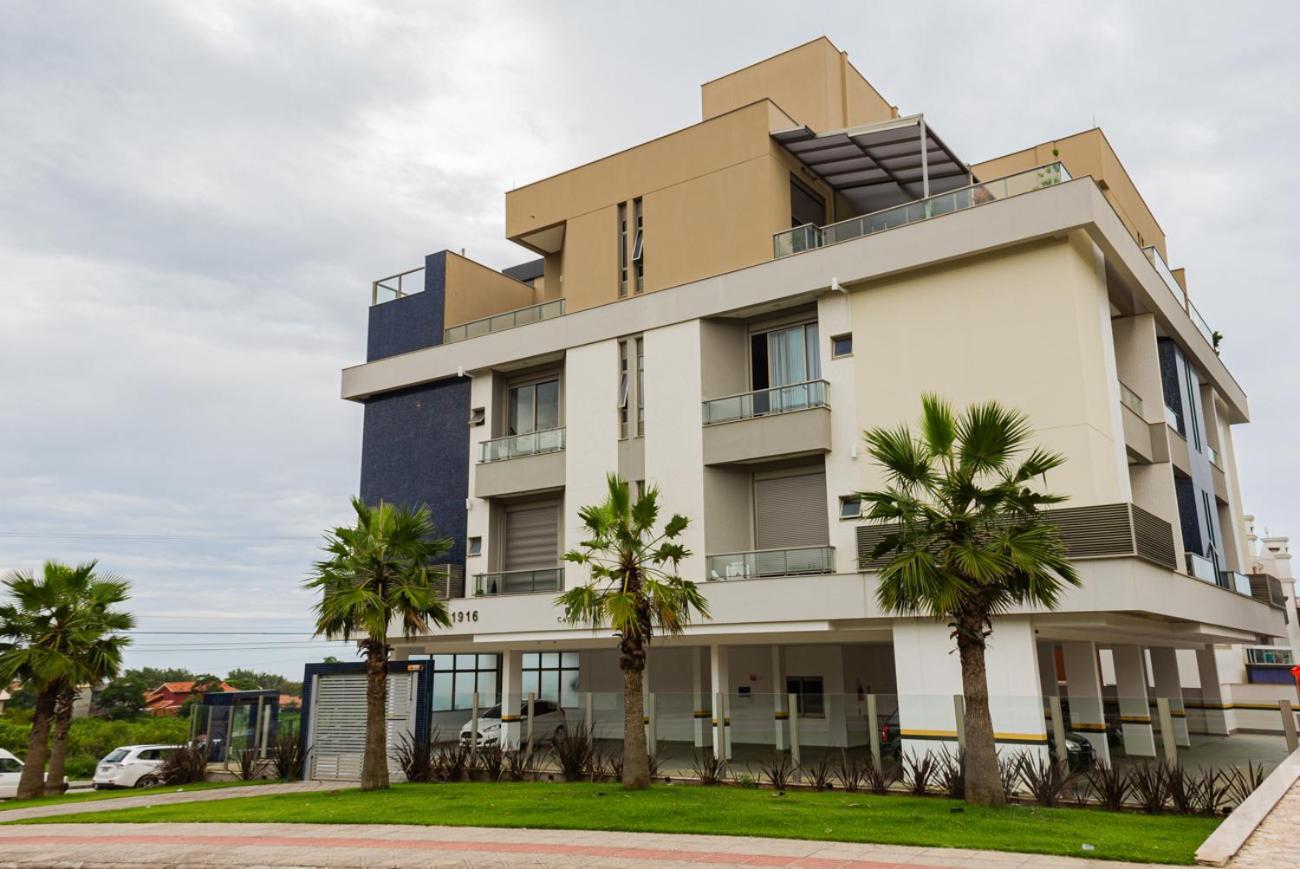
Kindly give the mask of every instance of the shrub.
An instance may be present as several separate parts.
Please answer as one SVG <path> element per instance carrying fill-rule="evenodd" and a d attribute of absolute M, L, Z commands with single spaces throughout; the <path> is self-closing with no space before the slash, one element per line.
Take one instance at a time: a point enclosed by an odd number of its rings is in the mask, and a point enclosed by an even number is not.
<path fill-rule="evenodd" d="M 1021 755 L 1017 754 L 1009 757 L 998 754 L 998 767 L 1004 795 L 1009 799 L 1014 795 L 1018 787 L 1020 772 Z"/>
<path fill-rule="evenodd" d="M 536 759 L 531 749 L 524 747 L 505 750 L 503 754 L 504 762 L 503 766 L 505 778 L 511 781 L 527 781 L 536 774 Z M 621 768 L 619 775 L 621 779 Z"/>
<path fill-rule="evenodd" d="M 954 752 L 950 752 L 946 747 L 938 760 L 935 778 L 939 789 L 953 799 L 965 799 L 965 757 L 964 752 L 960 747 Z"/>
<path fill-rule="evenodd" d="M 1265 769 L 1262 764 L 1258 765 L 1248 762 L 1246 769 L 1236 768 L 1230 775 L 1230 782 L 1227 789 L 1227 798 L 1234 805 L 1240 805 L 1255 790 L 1262 784 L 1265 778 Z"/>
<path fill-rule="evenodd" d="M 1231 778 L 1219 770 L 1207 769 L 1191 772 L 1177 764 L 1166 768 L 1166 777 L 1169 801 L 1174 810 L 1181 814 L 1196 814 L 1215 815 L 1226 800 Z"/>
<path fill-rule="evenodd" d="M 586 780 L 592 776 L 596 752 L 590 734 L 585 725 L 581 723 L 571 729 L 565 728 L 556 733 L 552 746 L 552 751 L 560 767 L 561 773 L 566 781 L 573 782 Z"/>
<path fill-rule="evenodd" d="M 833 766 L 828 752 L 823 752 L 817 761 L 801 765 L 801 769 L 807 777 L 810 785 L 816 791 L 827 791 L 833 789 L 832 771 Z"/>
<path fill-rule="evenodd" d="M 475 767 L 482 771 L 489 782 L 498 782 L 502 780 L 505 762 L 504 751 L 499 741 L 477 747 L 475 758 Z"/>
<path fill-rule="evenodd" d="M 692 772 L 701 785 L 711 786 L 720 784 L 727 775 L 727 765 L 725 760 L 716 756 L 712 750 L 696 750 L 692 764 Z"/>
<path fill-rule="evenodd" d="M 271 763 L 277 778 L 288 781 L 301 779 L 303 771 L 303 757 L 298 726 L 280 726 L 277 732 L 276 740 L 271 747 Z"/>
<path fill-rule="evenodd" d="M 252 748 L 245 748 L 237 754 L 238 778 L 242 781 L 251 781 L 260 777 L 260 764 L 257 750 Z"/>
<path fill-rule="evenodd" d="M 1087 779 L 1093 794 L 1103 807 L 1113 811 L 1122 810 L 1131 790 L 1129 778 L 1108 764 L 1099 763 L 1087 772 Z"/>
<path fill-rule="evenodd" d="M 157 774 L 158 779 L 164 784 L 171 786 L 197 783 L 205 780 L 208 760 L 208 747 L 195 741 L 186 744 L 167 754 Z"/>
<path fill-rule="evenodd" d="M 932 781 L 936 778 L 939 770 L 938 753 L 928 751 L 918 756 L 913 753 L 909 753 L 903 757 L 904 777 L 905 783 L 910 793 L 917 796 L 923 796 L 929 793 Z"/>
<path fill-rule="evenodd" d="M 1062 764 L 1056 762 L 1044 754 L 1021 754 L 1018 765 L 1019 781 L 1040 806 L 1055 807 L 1059 804 L 1071 777 Z"/>
<path fill-rule="evenodd" d="M 1154 814 L 1162 811 L 1169 794 L 1168 772 L 1164 763 L 1145 761 L 1130 770 L 1128 778 L 1131 790 L 1138 803 L 1144 811 Z"/>
<path fill-rule="evenodd" d="M 880 795 L 886 794 L 893 785 L 900 779 L 902 772 L 900 765 L 894 764 L 886 771 L 884 767 L 875 763 L 874 758 L 869 758 L 863 768 L 864 785 L 870 792 Z"/>
<path fill-rule="evenodd" d="M 855 757 L 850 756 L 846 749 L 842 749 L 836 765 L 836 774 L 843 789 L 847 792 L 853 793 L 862 790 L 866 777 L 866 768 L 867 763 Z"/>
<path fill-rule="evenodd" d="M 469 746 L 456 741 L 452 743 L 445 743 L 436 747 L 432 755 L 430 762 L 433 780 L 447 782 L 458 782 L 466 780 L 469 769 Z"/>
<path fill-rule="evenodd" d="M 777 752 L 772 756 L 771 760 L 760 765 L 760 771 L 774 789 L 781 793 L 785 792 L 794 773 L 794 767 L 791 757 L 783 752 Z"/>
<path fill-rule="evenodd" d="M 428 782 L 434 780 L 433 755 L 432 745 L 428 742 L 414 739 L 410 734 L 402 733 L 392 751 L 392 758 L 397 764 L 408 782 L 419 783 Z"/>

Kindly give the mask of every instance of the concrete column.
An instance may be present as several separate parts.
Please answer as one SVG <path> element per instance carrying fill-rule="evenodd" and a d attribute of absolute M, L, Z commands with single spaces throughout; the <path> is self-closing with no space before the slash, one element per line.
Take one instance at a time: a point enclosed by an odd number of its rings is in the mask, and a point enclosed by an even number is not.
<path fill-rule="evenodd" d="M 1173 735 L 1175 745 L 1186 747 L 1191 745 L 1188 729 L 1176 650 L 1172 648 L 1160 647 L 1153 647 L 1149 649 L 1155 686 L 1155 696 L 1168 698 L 1173 724 Z"/>
<path fill-rule="evenodd" d="M 1226 704 L 1223 698 L 1222 684 L 1219 673 L 1216 653 L 1213 646 L 1207 646 L 1196 650 L 1196 659 L 1201 690 L 1201 702 L 1206 733 L 1225 736 L 1229 733 Z"/>
<path fill-rule="evenodd" d="M 729 651 L 727 646 L 714 644 L 710 647 L 711 705 L 713 729 L 713 748 L 715 755 L 729 760 L 732 756 L 730 727 L 727 717 L 727 702 L 729 695 Z"/>
<path fill-rule="evenodd" d="M 787 726 L 788 716 L 787 706 L 785 665 L 783 648 L 777 644 L 773 644 L 771 649 L 773 676 L 772 682 L 775 738 L 774 744 L 776 751 L 784 751 L 786 747 L 785 731 Z"/>
<path fill-rule="evenodd" d="M 1111 764 L 1106 730 L 1099 664 L 1095 644 L 1091 642 L 1063 642 L 1062 646 L 1066 675 L 1066 691 L 1069 703 L 1069 728 L 1081 734 L 1093 745 L 1099 761 Z"/>
<path fill-rule="evenodd" d="M 953 697 L 962 693 L 960 662 L 947 624 L 929 619 L 896 619 L 893 628 L 894 651 L 904 752 L 924 753 L 945 746 L 951 751 L 957 748 L 957 724 Z M 986 647 L 986 664 L 991 716 L 996 737 L 1002 736 L 1002 753 L 1046 752 L 1046 728 L 1036 641 L 1030 620 L 1021 616 L 996 619 Z"/>
<path fill-rule="evenodd" d="M 501 689 L 502 697 L 502 722 L 501 743 L 504 748 L 518 748 L 520 744 L 521 728 L 521 709 L 524 701 L 522 693 L 522 653 L 515 649 L 501 653 L 502 679 Z"/>
<path fill-rule="evenodd" d="M 1147 681 L 1143 664 L 1142 649 L 1135 645 L 1117 645 L 1112 648 L 1112 655 L 1116 676 L 1117 691 L 1126 753 L 1131 756 L 1155 757 L 1156 753 L 1147 690 Z"/>
<path fill-rule="evenodd" d="M 691 648 L 691 666 L 693 701 L 692 705 L 694 746 L 700 748 L 711 744 L 711 735 L 706 728 L 711 714 L 711 703 L 707 702 L 702 648 L 697 646 Z"/>
<path fill-rule="evenodd" d="M 1056 643 L 1038 643 L 1037 649 L 1042 695 L 1046 697 L 1058 696 L 1059 692 L 1056 667 Z"/>

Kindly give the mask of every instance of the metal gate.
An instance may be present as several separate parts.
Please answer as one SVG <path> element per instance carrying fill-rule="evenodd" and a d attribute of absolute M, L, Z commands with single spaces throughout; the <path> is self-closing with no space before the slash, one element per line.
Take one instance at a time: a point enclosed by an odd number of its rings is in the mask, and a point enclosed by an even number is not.
<path fill-rule="evenodd" d="M 326 674 L 318 677 L 312 696 L 311 742 L 308 748 L 308 777 L 317 780 L 360 781 L 364 753 L 366 724 L 366 676 L 362 674 Z M 394 761 L 394 750 L 404 736 L 414 732 L 416 678 L 413 673 L 389 673 L 386 715 L 389 774 L 400 778 L 400 769 Z"/>

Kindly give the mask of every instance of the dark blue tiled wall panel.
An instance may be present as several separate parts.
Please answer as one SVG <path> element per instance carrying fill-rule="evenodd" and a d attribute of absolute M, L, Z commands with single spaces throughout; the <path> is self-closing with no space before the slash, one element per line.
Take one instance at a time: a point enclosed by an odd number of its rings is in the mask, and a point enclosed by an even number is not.
<path fill-rule="evenodd" d="M 427 504 L 439 533 L 453 538 L 455 544 L 445 559 L 450 563 L 463 563 L 465 556 L 466 514 L 465 503 L 468 495 L 470 380 L 454 379 L 379 395 L 365 402 L 360 496 L 368 505 L 383 501 L 414 506 Z"/>
<path fill-rule="evenodd" d="M 441 344 L 444 330 L 445 290 L 445 251 L 427 256 L 424 275 L 424 291 L 372 306 L 369 310 L 367 362 Z"/>

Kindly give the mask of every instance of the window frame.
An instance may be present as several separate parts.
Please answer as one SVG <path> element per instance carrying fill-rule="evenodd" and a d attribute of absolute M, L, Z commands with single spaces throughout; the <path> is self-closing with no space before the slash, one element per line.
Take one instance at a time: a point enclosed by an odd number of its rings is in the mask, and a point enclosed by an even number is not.
<path fill-rule="evenodd" d="M 836 359 L 845 358 L 853 356 L 853 334 L 850 332 L 830 336 L 830 355 L 832 359 Z M 847 341 L 848 348 L 845 352 L 840 352 L 837 347 L 838 343 L 842 341 Z"/>
<path fill-rule="evenodd" d="M 821 676 L 805 676 L 787 675 L 786 680 L 787 694 L 794 694 L 796 701 L 796 711 L 800 718 L 821 719 L 826 719 L 825 686 L 825 678 Z M 810 705 L 807 698 L 817 697 L 815 711 L 809 709 Z M 797 690 L 790 690 L 793 686 Z"/>
<path fill-rule="evenodd" d="M 862 500 L 860 496 L 854 495 L 840 496 L 839 501 L 839 519 L 848 521 L 861 519 L 863 515 L 862 510 Z M 845 507 L 851 503 L 857 505 L 855 511 L 851 514 L 845 513 Z"/>
<path fill-rule="evenodd" d="M 479 707 L 481 712 L 501 703 L 501 655 L 496 653 L 462 653 L 431 653 L 428 658 L 428 664 L 430 675 L 430 711 L 435 712 L 448 712 L 472 710 L 472 695 L 469 706 L 458 706 L 456 686 L 460 675 L 474 673 L 474 689 L 479 695 Z M 436 688 L 440 676 L 450 679 L 449 707 L 440 709 Z M 483 697 L 485 692 L 478 690 L 483 673 L 492 673 L 495 687 L 492 697 Z M 461 668 L 458 658 L 464 655 L 473 655 L 475 667 L 471 668 Z M 495 666 L 482 666 L 482 660 L 485 656 L 495 658 Z M 450 668 L 439 665 L 447 658 L 452 659 Z"/>

